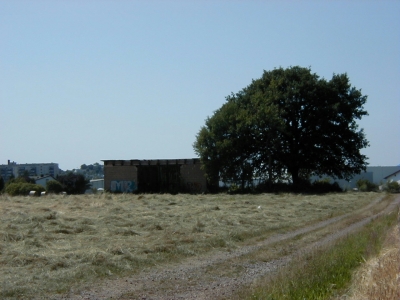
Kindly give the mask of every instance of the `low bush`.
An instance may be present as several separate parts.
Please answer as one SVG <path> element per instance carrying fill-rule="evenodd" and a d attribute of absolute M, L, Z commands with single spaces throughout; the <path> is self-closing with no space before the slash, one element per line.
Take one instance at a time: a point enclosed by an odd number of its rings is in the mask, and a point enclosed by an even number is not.
<path fill-rule="evenodd" d="M 45 189 L 40 185 L 29 183 L 19 182 L 17 183 L 13 183 L 7 184 L 6 189 L 5 187 L 5 192 L 11 196 L 24 195 L 29 195 L 30 191 L 35 191 L 39 197 L 40 193 L 45 191 Z"/>
<path fill-rule="evenodd" d="M 336 192 L 340 192 L 344 191 L 342 190 L 337 182 L 330 183 L 329 180 L 324 179 L 322 180 L 321 180 L 313 182 L 312 187 L 312 191 L 316 193 L 324 193 Z"/>
<path fill-rule="evenodd" d="M 58 175 L 56 179 L 57 179 L 57 181 L 61 183 L 63 187 L 63 191 L 70 195 L 71 194 L 84 194 L 87 189 L 90 189 L 90 181 L 87 179 L 81 174 L 75 174 L 71 172 L 66 173 L 68 174 L 62 175 Z"/>
<path fill-rule="evenodd" d="M 378 186 L 375 184 L 366 179 L 359 179 L 356 184 L 359 191 L 366 192 L 376 191 L 378 190 Z"/>
<path fill-rule="evenodd" d="M 392 182 L 387 182 L 385 186 L 384 185 L 384 190 L 390 193 L 396 193 L 400 192 L 400 187 L 399 183 L 395 181 L 390 181 Z"/>
<path fill-rule="evenodd" d="M 46 189 L 48 193 L 53 193 L 57 194 L 62 192 L 63 191 L 63 187 L 61 183 L 55 180 L 51 180 L 46 183 Z"/>
<path fill-rule="evenodd" d="M 303 193 L 320 194 L 342 192 L 342 190 L 337 182 L 330 183 L 329 179 L 324 179 L 318 180 L 312 183 L 309 180 L 303 179 L 296 185 L 289 183 L 275 183 L 269 184 L 268 182 L 262 183 L 257 186 L 255 190 L 256 192 L 277 193 L 291 193 L 289 192 Z"/>

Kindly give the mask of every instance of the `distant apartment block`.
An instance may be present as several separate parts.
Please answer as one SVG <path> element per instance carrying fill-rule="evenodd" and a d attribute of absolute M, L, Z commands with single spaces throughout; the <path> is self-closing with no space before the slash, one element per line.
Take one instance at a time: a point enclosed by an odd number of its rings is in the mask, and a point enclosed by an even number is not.
<path fill-rule="evenodd" d="M 44 176 L 51 176 L 55 178 L 59 173 L 59 167 L 57 163 L 41 163 L 23 164 L 19 164 L 15 162 L 11 162 L 8 159 L 8 163 L 0 165 L 0 177 L 1 175 L 6 182 L 11 176 L 17 177 L 22 176 L 26 174 L 31 177 Z"/>

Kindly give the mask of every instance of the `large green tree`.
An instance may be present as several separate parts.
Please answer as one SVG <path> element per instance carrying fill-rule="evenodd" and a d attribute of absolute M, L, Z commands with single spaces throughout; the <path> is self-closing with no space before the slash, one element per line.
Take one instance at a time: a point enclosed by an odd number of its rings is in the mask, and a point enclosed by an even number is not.
<path fill-rule="evenodd" d="M 252 183 L 254 177 L 263 178 L 270 182 L 274 182 L 288 173 L 291 177 L 295 186 L 312 174 L 319 175 L 328 175 L 338 178 L 346 178 L 365 169 L 367 156 L 361 154 L 360 150 L 368 146 L 363 130 L 358 128 L 356 121 L 367 114 L 363 107 L 367 98 L 357 89 L 351 85 L 347 74 L 333 75 L 330 81 L 320 77 L 309 69 L 296 66 L 285 69 L 281 68 L 270 71 L 265 71 L 260 79 L 253 80 L 251 84 L 236 94 L 232 94 L 226 98 L 226 103 L 208 118 L 196 137 L 194 149 L 202 161 L 208 178 L 215 182 L 217 178 L 227 182 L 239 183 L 243 187 Z"/>

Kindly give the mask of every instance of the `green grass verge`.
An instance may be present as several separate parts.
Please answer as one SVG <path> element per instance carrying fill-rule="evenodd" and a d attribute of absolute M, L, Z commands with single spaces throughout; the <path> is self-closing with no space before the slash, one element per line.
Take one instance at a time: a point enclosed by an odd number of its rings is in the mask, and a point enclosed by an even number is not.
<path fill-rule="evenodd" d="M 388 215 L 382 216 L 376 219 L 359 231 L 338 241 L 326 249 L 317 249 L 310 253 L 303 256 L 298 259 L 294 259 L 292 263 L 279 271 L 277 275 L 259 282 L 251 292 L 247 291 L 247 297 L 241 298 L 254 300 L 263 299 L 268 300 L 291 299 L 327 299 L 341 293 L 350 285 L 353 272 L 364 260 L 379 253 L 384 239 L 389 229 L 396 223 L 397 215 L 394 213 Z"/>

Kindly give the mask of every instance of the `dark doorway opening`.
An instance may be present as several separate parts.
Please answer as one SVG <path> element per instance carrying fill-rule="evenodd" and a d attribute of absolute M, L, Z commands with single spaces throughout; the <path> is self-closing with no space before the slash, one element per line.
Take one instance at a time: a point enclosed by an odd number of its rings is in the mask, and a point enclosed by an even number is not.
<path fill-rule="evenodd" d="M 170 193 L 174 194 L 179 192 L 181 187 L 180 172 L 180 165 L 151 165 L 147 166 L 138 166 L 138 193 Z"/>

